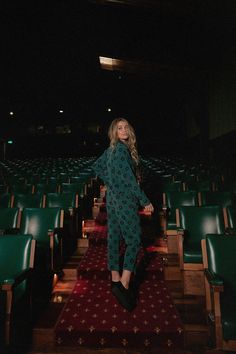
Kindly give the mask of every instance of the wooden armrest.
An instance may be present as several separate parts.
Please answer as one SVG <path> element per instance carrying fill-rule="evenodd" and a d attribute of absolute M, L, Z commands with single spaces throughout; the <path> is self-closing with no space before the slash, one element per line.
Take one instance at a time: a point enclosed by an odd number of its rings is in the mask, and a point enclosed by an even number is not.
<path fill-rule="evenodd" d="M 223 281 L 219 276 L 208 269 L 205 269 L 205 275 L 207 279 L 207 280 L 214 291 L 222 292 L 224 290 Z"/>
<path fill-rule="evenodd" d="M 2 289 L 3 290 L 9 290 L 16 286 L 26 279 L 30 274 L 32 271 L 32 269 L 27 269 L 15 275 L 11 278 L 7 278 L 3 279 L 0 280 L 0 286 Z"/>

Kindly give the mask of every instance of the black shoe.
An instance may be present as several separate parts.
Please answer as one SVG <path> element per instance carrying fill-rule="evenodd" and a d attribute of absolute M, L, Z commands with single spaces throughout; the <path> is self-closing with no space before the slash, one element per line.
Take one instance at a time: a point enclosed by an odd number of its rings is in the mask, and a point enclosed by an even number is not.
<path fill-rule="evenodd" d="M 131 293 L 130 289 L 126 289 L 120 281 L 118 282 L 112 282 L 111 290 L 112 294 L 116 297 L 117 300 L 124 308 L 130 312 L 135 308 L 136 304 L 136 302 L 132 292 Z"/>

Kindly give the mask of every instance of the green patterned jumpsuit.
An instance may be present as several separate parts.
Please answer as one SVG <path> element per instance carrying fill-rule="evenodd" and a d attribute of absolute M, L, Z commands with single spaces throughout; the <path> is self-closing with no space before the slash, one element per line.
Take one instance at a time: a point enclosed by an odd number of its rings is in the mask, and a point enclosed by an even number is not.
<path fill-rule="evenodd" d="M 141 235 L 140 219 L 138 213 L 139 203 L 142 207 L 151 203 L 138 184 L 135 175 L 133 162 L 128 148 L 125 143 L 119 141 L 114 149 L 110 147 L 95 161 L 93 168 L 97 176 L 103 180 L 107 188 L 106 197 L 106 202 L 108 221 L 108 269 L 111 271 L 119 271 L 119 254 L 120 242 L 123 237 L 126 247 L 124 258 L 123 269 L 133 271 L 135 267 L 136 259 L 140 247 Z"/>

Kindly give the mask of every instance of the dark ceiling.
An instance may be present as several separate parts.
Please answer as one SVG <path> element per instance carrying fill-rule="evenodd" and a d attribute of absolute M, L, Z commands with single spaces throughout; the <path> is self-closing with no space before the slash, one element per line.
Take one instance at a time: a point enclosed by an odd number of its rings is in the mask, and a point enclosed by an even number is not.
<path fill-rule="evenodd" d="M 1 117 L 9 131 L 9 111 L 15 111 L 14 128 L 21 132 L 28 125 L 36 123 L 54 125 L 60 118 L 64 124 L 78 125 L 82 122 L 106 121 L 120 114 L 137 119 L 162 119 L 161 117 L 178 120 L 184 98 L 190 91 L 196 92 L 207 80 L 208 75 L 221 65 L 235 57 L 235 34 L 236 20 L 235 1 L 190 0 L 110 1 L 97 1 L 60 0 L 50 1 L 45 5 L 41 2 L 10 2 L 1 9 L 2 16 L 1 25 L 1 75 L 2 93 Z M 114 71 L 102 70 L 99 63 L 99 55 L 121 60 Z M 59 117 L 58 112 L 61 107 L 64 111 L 63 117 Z M 107 112 L 108 107 L 112 107 L 112 113 Z"/>

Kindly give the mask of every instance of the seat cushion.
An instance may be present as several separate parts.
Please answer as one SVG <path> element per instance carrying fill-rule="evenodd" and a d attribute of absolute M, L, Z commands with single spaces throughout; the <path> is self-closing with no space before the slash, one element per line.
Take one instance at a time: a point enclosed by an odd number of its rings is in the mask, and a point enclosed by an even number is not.
<path fill-rule="evenodd" d="M 200 264 L 203 262 L 202 257 L 202 252 L 199 244 L 185 244 L 184 246 L 184 250 L 183 257 L 184 263 L 196 263 Z"/>

